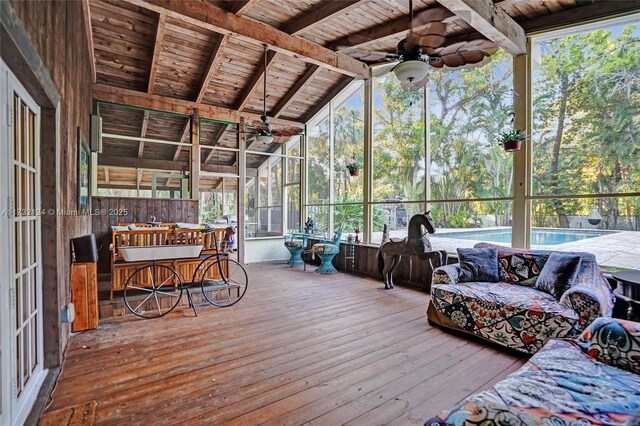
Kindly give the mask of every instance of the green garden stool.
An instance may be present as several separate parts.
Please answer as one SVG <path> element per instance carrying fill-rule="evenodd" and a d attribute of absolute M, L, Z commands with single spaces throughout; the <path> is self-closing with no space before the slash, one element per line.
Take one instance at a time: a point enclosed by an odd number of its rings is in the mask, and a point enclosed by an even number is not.
<path fill-rule="evenodd" d="M 314 272 L 322 274 L 332 274 L 338 272 L 332 264 L 334 257 L 338 254 L 339 250 L 339 246 L 329 243 L 317 243 L 319 244 L 314 244 L 312 249 L 315 254 L 319 257 L 321 261 L 320 265 Z"/>
<path fill-rule="evenodd" d="M 324 274 L 332 274 L 338 272 L 332 264 L 334 257 L 338 254 L 340 241 L 342 234 L 342 228 L 334 233 L 333 239 L 330 241 L 326 241 L 314 244 L 311 250 L 321 259 L 321 265 L 313 272 Z"/>
<path fill-rule="evenodd" d="M 291 254 L 291 257 L 287 263 L 288 265 L 292 266 L 303 265 L 304 263 L 302 259 L 301 255 L 304 245 L 303 240 L 294 239 L 289 240 L 285 241 L 285 246 Z"/>

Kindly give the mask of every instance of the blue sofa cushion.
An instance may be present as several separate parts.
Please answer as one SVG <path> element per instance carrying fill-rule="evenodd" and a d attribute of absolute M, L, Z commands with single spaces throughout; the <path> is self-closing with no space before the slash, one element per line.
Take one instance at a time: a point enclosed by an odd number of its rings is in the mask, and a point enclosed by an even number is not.
<path fill-rule="evenodd" d="M 460 266 L 459 282 L 499 282 L 498 267 L 497 249 L 493 247 L 489 248 L 458 248 L 457 250 Z"/>
<path fill-rule="evenodd" d="M 578 255 L 566 253 L 552 253 L 547 260 L 539 275 L 535 285 L 535 288 L 555 296 L 558 301 L 565 292 L 575 284 L 582 258 Z"/>

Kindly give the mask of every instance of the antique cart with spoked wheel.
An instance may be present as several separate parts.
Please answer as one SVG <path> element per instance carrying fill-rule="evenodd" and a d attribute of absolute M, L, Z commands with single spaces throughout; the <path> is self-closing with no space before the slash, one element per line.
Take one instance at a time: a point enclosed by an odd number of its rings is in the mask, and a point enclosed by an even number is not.
<path fill-rule="evenodd" d="M 219 252 L 201 257 L 202 245 L 159 246 L 146 246 L 124 247 L 120 248 L 125 262 L 135 262 L 140 264 L 127 278 L 124 290 L 124 299 L 126 307 L 134 314 L 142 318 L 158 318 L 171 312 L 180 302 L 183 293 L 186 293 L 188 302 L 195 315 L 197 315 L 191 287 L 199 284 L 203 299 L 216 306 L 223 307 L 234 305 L 245 295 L 248 285 L 248 277 L 242 264 Z M 190 282 L 186 282 L 175 267 L 176 262 L 187 259 L 192 259 L 202 258 L 194 269 Z"/>

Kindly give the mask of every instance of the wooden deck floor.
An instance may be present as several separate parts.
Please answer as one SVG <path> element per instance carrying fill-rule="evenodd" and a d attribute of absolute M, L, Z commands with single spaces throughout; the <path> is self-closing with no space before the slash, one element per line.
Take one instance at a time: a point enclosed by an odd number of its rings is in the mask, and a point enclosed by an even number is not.
<path fill-rule="evenodd" d="M 245 297 L 238 305 L 229 308 L 201 307 L 197 318 L 186 308 L 160 319 L 143 320 L 130 316 L 103 320 L 98 330 L 73 336 L 68 346 L 62 374 L 49 411 L 93 400 L 97 401 L 96 424 L 300 424 L 334 425 L 422 424 L 424 420 L 479 389 L 486 388 L 519 367 L 525 360 L 515 355 L 429 326 L 425 313 L 429 295 L 408 289 L 382 290 L 379 281 L 342 274 L 323 276 L 278 264 L 249 265 L 250 286 Z"/>

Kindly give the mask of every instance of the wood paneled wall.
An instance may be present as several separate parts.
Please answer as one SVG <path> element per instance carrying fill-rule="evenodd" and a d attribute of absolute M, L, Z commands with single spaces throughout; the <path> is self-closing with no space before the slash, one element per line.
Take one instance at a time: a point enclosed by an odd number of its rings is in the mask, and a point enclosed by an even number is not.
<path fill-rule="evenodd" d="M 88 35 L 85 29 L 85 17 L 82 1 L 45 1 L 11 0 L 10 4 L 29 37 L 31 46 L 23 46 L 23 52 L 28 48 L 33 49 L 48 72 L 60 97 L 60 104 L 57 108 L 58 124 L 53 126 L 44 124 L 48 115 L 55 124 L 56 105 L 50 106 L 43 105 L 43 124 L 41 131 L 42 194 L 43 206 L 53 206 L 70 211 L 77 210 L 77 165 L 78 151 L 77 130 L 79 126 L 85 137 L 89 137 L 93 82 Z M 43 218 L 44 293 L 45 307 L 44 315 L 45 331 L 45 367 L 57 366 L 68 335 L 68 324 L 60 324 L 59 308 L 70 302 L 70 239 L 91 232 L 91 216 L 59 215 Z M 4 60 L 12 67 L 19 61 L 10 57 Z M 32 78 L 22 73 L 15 73 L 20 80 Z M 37 82 L 22 81 L 28 87 L 33 87 Z"/>
<path fill-rule="evenodd" d="M 153 214 L 161 222 L 175 222 L 198 223 L 198 201 L 190 200 L 157 199 L 141 198 L 94 197 L 92 201 L 92 209 L 94 213 L 92 223 L 93 232 L 96 236 L 97 243 L 99 248 L 99 256 L 98 273 L 110 273 L 109 258 L 110 228 L 119 223 L 146 223 Z"/>

